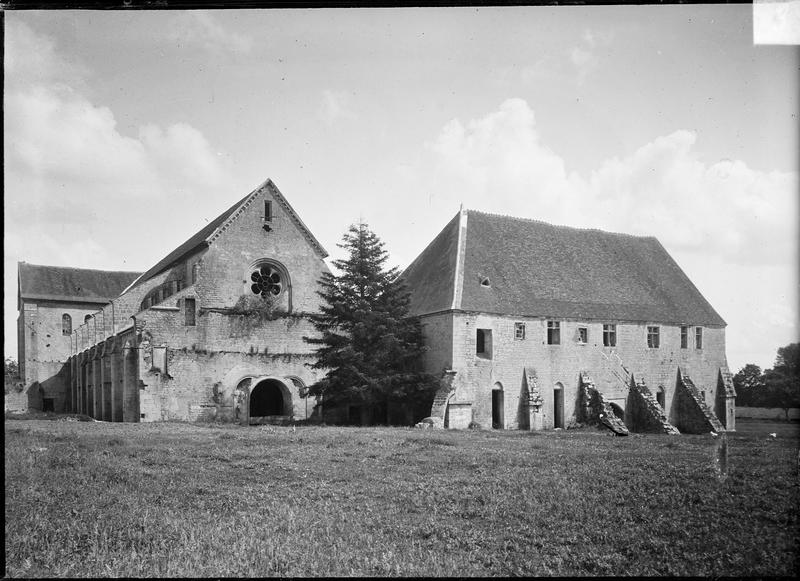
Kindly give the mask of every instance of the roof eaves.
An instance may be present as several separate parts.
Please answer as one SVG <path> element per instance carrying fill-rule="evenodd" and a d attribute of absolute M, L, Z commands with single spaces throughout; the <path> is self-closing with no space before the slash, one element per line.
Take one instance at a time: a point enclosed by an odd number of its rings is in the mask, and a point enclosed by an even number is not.
<path fill-rule="evenodd" d="M 98 296 L 83 296 L 57 295 L 34 293 L 20 293 L 20 299 L 44 300 L 66 302 L 88 303 L 97 304 L 105 304 L 109 303 L 110 299 Z"/>

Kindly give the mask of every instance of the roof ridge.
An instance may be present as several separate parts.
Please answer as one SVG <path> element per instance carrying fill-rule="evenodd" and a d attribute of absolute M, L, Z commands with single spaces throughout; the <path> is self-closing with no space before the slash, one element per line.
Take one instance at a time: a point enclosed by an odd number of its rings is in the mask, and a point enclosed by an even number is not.
<path fill-rule="evenodd" d="M 465 207 L 464 211 L 481 215 L 531 223 L 540 224 L 560 229 L 572 230 L 588 232 L 597 232 L 605 234 L 627 237 L 638 239 L 658 239 L 654 236 L 648 236 L 636 235 L 623 232 L 614 232 L 597 228 L 586 228 L 561 224 L 555 224 L 542 220 L 497 213 L 487 212 L 479 210 L 467 209 Z"/>

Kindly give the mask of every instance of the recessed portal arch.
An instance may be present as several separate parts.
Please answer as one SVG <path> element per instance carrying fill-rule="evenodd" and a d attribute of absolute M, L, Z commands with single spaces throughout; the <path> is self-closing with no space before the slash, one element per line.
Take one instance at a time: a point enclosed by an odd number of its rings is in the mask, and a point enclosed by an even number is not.
<path fill-rule="evenodd" d="M 266 378 L 253 381 L 254 386 L 249 394 L 249 415 L 251 423 L 257 418 L 281 416 L 288 420 L 292 415 L 292 395 L 287 385 L 280 378 Z"/>

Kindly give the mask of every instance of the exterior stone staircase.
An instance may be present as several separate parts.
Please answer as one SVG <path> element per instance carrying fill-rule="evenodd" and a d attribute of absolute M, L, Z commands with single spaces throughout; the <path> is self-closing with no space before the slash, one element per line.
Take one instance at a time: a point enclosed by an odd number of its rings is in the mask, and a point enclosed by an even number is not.
<path fill-rule="evenodd" d="M 581 372 L 580 376 L 581 398 L 581 408 L 583 419 L 586 423 L 605 426 L 615 434 L 621 436 L 625 436 L 629 435 L 629 431 L 623 420 L 617 417 L 614 412 L 609 403 L 605 401 L 602 394 L 597 390 L 593 381 L 587 372 Z"/>
<path fill-rule="evenodd" d="M 443 375 L 440 381 L 440 386 L 435 395 L 431 409 L 430 417 L 440 419 L 444 424 L 447 405 L 448 401 L 455 391 L 455 379 L 457 372 L 453 370 L 446 370 Z"/>
<path fill-rule="evenodd" d="M 695 433 L 705 433 L 709 432 L 724 433 L 725 428 L 710 408 L 706 404 L 700 392 L 688 375 L 678 369 L 678 382 L 676 396 L 681 398 L 680 405 L 684 408 L 678 412 L 683 426 L 679 426 L 682 432 Z"/>
<path fill-rule="evenodd" d="M 631 416 L 633 422 L 638 425 L 634 426 L 634 431 L 660 432 L 672 435 L 679 435 L 680 431 L 670 423 L 664 410 L 646 384 L 643 378 L 637 378 L 631 373 L 631 393 L 634 397 L 629 399 L 629 408 L 628 412 Z"/>

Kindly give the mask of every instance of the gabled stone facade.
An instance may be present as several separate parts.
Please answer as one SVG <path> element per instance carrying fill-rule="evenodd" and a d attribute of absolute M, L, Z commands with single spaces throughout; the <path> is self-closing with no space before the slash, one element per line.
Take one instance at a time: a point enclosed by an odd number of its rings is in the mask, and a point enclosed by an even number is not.
<path fill-rule="evenodd" d="M 317 381 L 320 374 L 305 364 L 315 361 L 303 337 L 316 333 L 307 315 L 318 310 L 317 281 L 328 269 L 323 259 L 328 255 L 269 179 L 128 285 L 121 293 L 93 309 L 87 323 L 78 325 L 69 338 L 68 353 L 60 367 L 38 372 L 59 377 L 61 410 L 80 412 L 105 421 L 214 420 L 244 423 L 279 422 L 309 418 L 318 403 L 306 396 L 307 386 Z"/>

